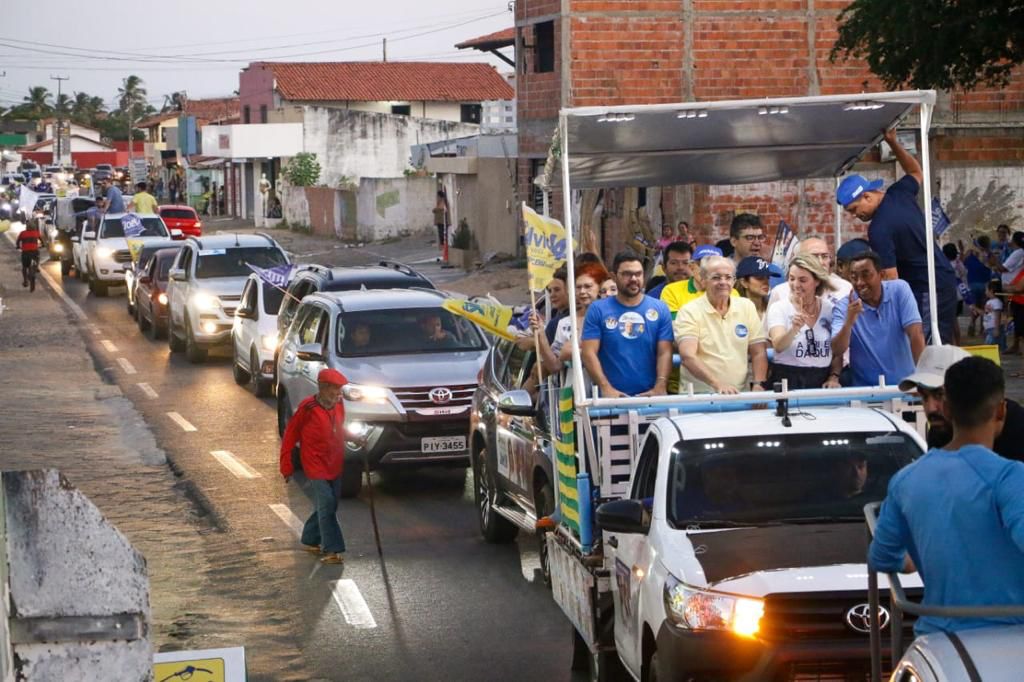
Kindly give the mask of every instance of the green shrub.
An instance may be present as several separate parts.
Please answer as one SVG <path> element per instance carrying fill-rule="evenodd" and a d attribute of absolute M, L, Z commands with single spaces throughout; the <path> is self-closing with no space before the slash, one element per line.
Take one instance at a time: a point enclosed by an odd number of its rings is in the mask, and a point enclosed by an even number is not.
<path fill-rule="evenodd" d="M 281 172 L 291 185 L 299 187 L 315 186 L 318 181 L 321 171 L 321 167 L 314 153 L 300 152 L 290 159 Z"/>

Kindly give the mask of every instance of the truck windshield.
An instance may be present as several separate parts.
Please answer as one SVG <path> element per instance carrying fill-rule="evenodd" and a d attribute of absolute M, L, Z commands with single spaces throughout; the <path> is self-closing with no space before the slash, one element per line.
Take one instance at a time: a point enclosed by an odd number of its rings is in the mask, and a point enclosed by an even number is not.
<path fill-rule="evenodd" d="M 471 322 L 439 307 L 435 308 L 391 309 L 347 312 L 340 316 L 338 322 L 338 352 L 340 356 L 351 357 L 378 355 L 411 354 L 485 350 L 486 346 L 481 334 Z"/>
<path fill-rule="evenodd" d="M 253 273 L 247 263 L 261 268 L 270 268 L 285 264 L 286 260 L 284 254 L 277 248 L 259 246 L 257 247 L 242 247 L 215 249 L 201 249 L 197 260 L 196 273 L 197 278 L 245 277 Z"/>
<path fill-rule="evenodd" d="M 674 527 L 703 526 L 763 525 L 840 520 L 863 521 L 863 505 L 884 499 L 890 478 L 901 468 L 922 454 L 920 448 L 910 437 L 900 433 L 863 432 L 859 433 L 801 435 L 781 435 L 680 441 L 673 450 L 668 493 L 668 516 Z"/>

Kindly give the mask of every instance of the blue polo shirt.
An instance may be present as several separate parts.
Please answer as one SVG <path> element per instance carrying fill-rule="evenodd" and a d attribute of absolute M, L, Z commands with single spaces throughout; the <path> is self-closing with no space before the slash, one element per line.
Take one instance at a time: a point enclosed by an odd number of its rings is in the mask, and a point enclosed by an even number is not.
<path fill-rule="evenodd" d="M 107 191 L 106 196 L 108 203 L 108 207 L 107 211 L 110 213 L 122 213 L 126 210 L 121 191 L 112 185 Z"/>
<path fill-rule="evenodd" d="M 869 565 L 880 572 L 900 571 L 905 553 L 909 553 L 923 580 L 925 605 L 1024 605 L 1024 464 L 1002 458 L 983 446 L 969 445 L 955 451 L 934 449 L 896 474 L 890 481 L 869 553 Z M 915 624 L 916 634 L 960 630 L 1003 624 L 1024 623 L 1024 618 L 962 619 L 920 617 Z"/>
<path fill-rule="evenodd" d="M 883 268 L 896 268 L 900 278 L 906 281 L 914 292 L 920 294 L 928 291 L 925 233 L 925 218 L 916 201 L 920 186 L 912 175 L 906 175 L 889 187 L 870 222 L 868 237 L 871 248 L 879 254 Z M 956 278 L 954 270 L 936 242 L 933 242 L 936 273 L 936 293 L 938 301 L 956 298 Z"/>
<path fill-rule="evenodd" d="M 864 302 L 862 312 L 853 325 L 850 342 L 850 363 L 855 386 L 877 386 L 879 375 L 884 375 L 887 385 L 895 386 L 903 379 L 914 372 L 915 366 L 909 340 L 905 331 L 906 327 L 922 321 L 912 290 L 904 280 L 888 280 L 882 282 L 882 297 L 876 309 Z M 832 329 L 833 341 L 845 322 L 849 299 L 844 297 L 838 300 L 833 308 Z"/>
<path fill-rule="evenodd" d="M 667 306 L 659 300 L 645 296 L 638 305 L 632 307 L 621 304 L 615 296 L 596 301 L 589 306 L 584 320 L 582 340 L 600 340 L 598 355 L 603 371 L 611 386 L 628 395 L 637 395 L 653 388 L 657 378 L 657 346 L 660 341 L 673 342 L 672 317 Z"/>

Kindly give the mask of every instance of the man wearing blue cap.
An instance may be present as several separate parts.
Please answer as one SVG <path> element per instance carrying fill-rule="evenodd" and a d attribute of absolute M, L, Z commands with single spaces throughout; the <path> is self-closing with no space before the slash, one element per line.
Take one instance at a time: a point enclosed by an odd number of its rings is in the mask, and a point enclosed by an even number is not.
<path fill-rule="evenodd" d="M 903 279 L 910 285 L 923 320 L 930 320 L 930 298 L 927 273 L 925 219 L 917 201 L 923 174 L 920 164 L 897 141 L 895 130 L 887 130 L 884 135 L 906 175 L 882 193 L 882 179 L 871 181 L 859 175 L 850 175 L 843 180 L 836 192 L 837 203 L 863 222 L 869 222 L 868 239 L 872 248 L 881 258 L 883 279 Z M 952 343 L 954 326 L 956 322 L 956 277 L 952 267 L 939 248 L 938 244 L 934 244 L 934 256 L 936 276 L 936 306 L 942 343 Z M 930 325 L 925 324 L 926 338 L 930 335 Z"/>

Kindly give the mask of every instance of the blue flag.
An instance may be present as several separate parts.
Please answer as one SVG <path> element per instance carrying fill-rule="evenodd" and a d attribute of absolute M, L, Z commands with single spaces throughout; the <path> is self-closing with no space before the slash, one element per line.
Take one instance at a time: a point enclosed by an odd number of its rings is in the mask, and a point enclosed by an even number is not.
<path fill-rule="evenodd" d="M 128 213 L 123 216 L 121 220 L 124 236 L 128 238 L 140 236 L 144 231 L 144 227 L 141 219 L 136 214 Z"/>
<path fill-rule="evenodd" d="M 932 203 L 932 212 L 933 232 L 936 237 L 940 236 L 949 228 L 952 223 L 944 211 L 938 198 L 933 196 Z"/>
<path fill-rule="evenodd" d="M 246 265 L 264 281 L 273 286 L 279 288 L 285 288 L 290 278 L 292 272 L 295 266 L 292 264 L 286 264 L 270 268 L 261 268 L 246 262 Z"/>

